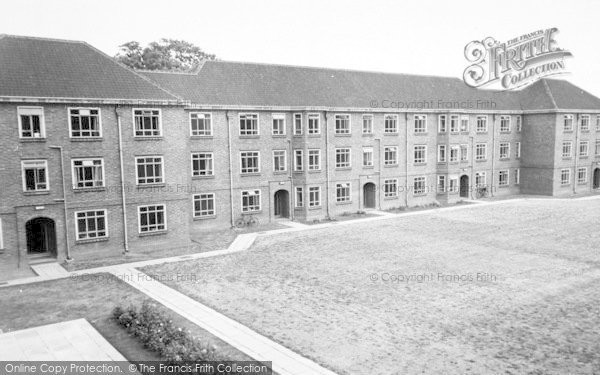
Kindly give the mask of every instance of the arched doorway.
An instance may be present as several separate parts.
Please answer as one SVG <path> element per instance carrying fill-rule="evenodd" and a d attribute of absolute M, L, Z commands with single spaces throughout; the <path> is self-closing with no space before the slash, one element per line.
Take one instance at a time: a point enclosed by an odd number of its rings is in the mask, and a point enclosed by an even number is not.
<path fill-rule="evenodd" d="M 460 178 L 460 185 L 459 189 L 460 193 L 460 197 L 468 198 L 469 196 L 469 177 L 466 175 L 462 175 Z"/>
<path fill-rule="evenodd" d="M 29 220 L 26 224 L 27 252 L 31 255 L 49 255 L 56 256 L 56 238 L 55 223 L 52 219 L 41 217 Z"/>
<path fill-rule="evenodd" d="M 289 218 L 289 194 L 287 190 L 278 190 L 274 196 L 274 213 L 275 217 L 285 218 Z"/>
<path fill-rule="evenodd" d="M 600 189 L 600 168 L 596 168 L 594 171 L 593 176 L 593 188 L 596 189 Z"/>
<path fill-rule="evenodd" d="M 363 186 L 364 208 L 375 208 L 376 204 L 376 186 L 374 183 L 368 182 Z"/>

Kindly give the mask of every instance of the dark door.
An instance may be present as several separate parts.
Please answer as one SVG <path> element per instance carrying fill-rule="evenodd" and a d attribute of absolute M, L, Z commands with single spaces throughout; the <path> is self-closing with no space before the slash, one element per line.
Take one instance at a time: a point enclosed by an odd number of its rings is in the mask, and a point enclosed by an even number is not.
<path fill-rule="evenodd" d="M 469 196 L 469 177 L 466 175 L 464 175 L 460 177 L 460 197 L 468 198 Z"/>
<path fill-rule="evenodd" d="M 600 189 L 600 168 L 596 168 L 594 171 L 593 178 L 593 188 L 596 189 Z"/>
<path fill-rule="evenodd" d="M 26 222 L 27 249 L 29 254 L 46 254 L 56 256 L 56 239 L 55 224 L 53 220 L 46 218 L 36 218 Z"/>
<path fill-rule="evenodd" d="M 276 217 L 289 218 L 289 193 L 285 190 L 280 190 L 275 193 L 274 200 L 274 214 Z"/>
<path fill-rule="evenodd" d="M 376 202 L 376 187 L 374 183 L 366 183 L 363 188 L 364 203 L 364 207 L 367 208 L 375 208 Z"/>

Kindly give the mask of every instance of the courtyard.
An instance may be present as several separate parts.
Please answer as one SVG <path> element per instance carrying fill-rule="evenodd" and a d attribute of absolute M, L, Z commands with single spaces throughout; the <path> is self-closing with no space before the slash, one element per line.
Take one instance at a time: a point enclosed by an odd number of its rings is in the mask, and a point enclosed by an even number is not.
<path fill-rule="evenodd" d="M 600 370 L 600 214 L 600 200 L 532 199 L 491 205 L 471 205 L 455 210 L 435 210 L 417 215 L 400 215 L 390 219 L 273 235 L 261 235 L 249 251 L 224 256 L 146 267 L 143 271 L 168 280 L 172 274 L 195 274 L 194 279 L 165 281 L 168 285 L 308 358 L 340 374 L 447 373 L 590 373 Z"/>

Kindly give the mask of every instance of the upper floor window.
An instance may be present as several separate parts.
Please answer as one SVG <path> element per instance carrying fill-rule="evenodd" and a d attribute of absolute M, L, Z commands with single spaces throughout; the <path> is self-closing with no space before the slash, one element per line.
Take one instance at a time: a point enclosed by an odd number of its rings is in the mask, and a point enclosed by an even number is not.
<path fill-rule="evenodd" d="M 160 116 L 160 109 L 133 109 L 134 119 L 134 135 L 137 137 L 158 137 L 162 136 L 162 130 Z"/>
<path fill-rule="evenodd" d="M 17 107 L 18 116 L 18 120 L 21 138 L 32 138 L 34 139 L 45 138 L 45 132 L 44 113 L 42 107 Z"/>
<path fill-rule="evenodd" d="M 384 133 L 397 133 L 398 131 L 398 116 L 396 115 L 385 115 L 384 118 Z"/>
<path fill-rule="evenodd" d="M 588 115 L 581 115 L 580 122 L 580 130 L 583 131 L 589 131 L 590 129 L 590 116 Z"/>
<path fill-rule="evenodd" d="M 86 138 L 101 137 L 101 126 L 99 113 L 99 109 L 85 108 L 73 108 L 69 110 L 71 138 Z"/>
<path fill-rule="evenodd" d="M 487 127 L 487 123 L 488 117 L 486 116 L 477 116 L 476 123 L 476 131 L 480 133 L 485 132 L 487 132 L 488 128 Z"/>
<path fill-rule="evenodd" d="M 73 179 L 73 188 L 78 189 L 102 187 L 104 186 L 104 167 L 102 159 L 72 159 Z"/>
<path fill-rule="evenodd" d="M 561 185 L 566 185 L 570 184 L 570 174 L 571 170 L 567 168 L 561 170 Z"/>
<path fill-rule="evenodd" d="M 215 193 L 203 193 L 201 194 L 197 194 L 193 196 L 193 217 L 208 217 L 215 216 L 216 212 L 215 207 Z"/>
<path fill-rule="evenodd" d="M 213 153 L 205 152 L 201 153 L 192 153 L 191 156 L 192 176 L 196 177 L 201 176 L 214 176 L 214 158 Z"/>
<path fill-rule="evenodd" d="M 384 165 L 397 165 L 398 163 L 398 147 L 396 146 L 386 146 L 388 147 L 384 147 Z"/>
<path fill-rule="evenodd" d="M 167 230 L 166 214 L 166 210 L 165 205 L 154 205 L 138 206 L 138 226 L 139 233 L 143 233 L 163 231 Z"/>
<path fill-rule="evenodd" d="M 500 116 L 500 132 L 510 132 L 511 118 L 511 116 Z"/>
<path fill-rule="evenodd" d="M 475 159 L 478 160 L 486 160 L 487 158 L 487 144 L 483 143 L 478 143 L 477 145 L 476 143 L 475 154 Z"/>
<path fill-rule="evenodd" d="M 336 165 L 335 163 L 336 168 L 350 168 L 351 166 L 351 149 L 349 148 L 338 148 L 335 150 L 336 160 Z"/>
<path fill-rule="evenodd" d="M 335 133 L 338 134 L 349 134 L 351 133 L 350 122 L 350 115 L 346 114 L 336 114 L 335 117 Z"/>
<path fill-rule="evenodd" d="M 427 129 L 427 123 L 426 125 L 427 116 L 425 115 L 415 115 L 414 118 L 414 132 L 417 133 L 426 133 Z"/>
<path fill-rule="evenodd" d="M 308 188 L 308 194 L 309 198 L 308 203 L 309 201 L 309 207 L 317 207 L 321 206 L 321 202 L 320 198 L 321 194 L 321 188 L 318 186 L 313 186 Z"/>
<path fill-rule="evenodd" d="M 317 171 L 321 169 L 321 150 L 319 149 L 309 149 L 308 152 L 308 170 L 311 171 Z"/>
<path fill-rule="evenodd" d="M 286 131 L 285 130 L 285 115 L 281 114 L 273 114 L 272 117 L 272 135 L 285 135 Z"/>
<path fill-rule="evenodd" d="M 447 116 L 445 115 L 439 115 L 438 118 L 438 132 L 441 133 L 445 133 L 447 130 Z"/>
<path fill-rule="evenodd" d="M 563 131 L 567 132 L 568 131 L 572 131 L 573 129 L 573 115 L 564 115 L 563 118 Z"/>
<path fill-rule="evenodd" d="M 88 240 L 108 237 L 107 221 L 107 215 L 106 210 L 95 210 L 91 211 L 81 211 L 75 213 L 77 236 L 77 240 Z"/>
<path fill-rule="evenodd" d="M 468 132 L 469 130 L 469 117 L 467 116 L 462 116 L 461 118 L 460 131 L 463 132 Z"/>
<path fill-rule="evenodd" d="M 283 172 L 287 170 L 286 151 L 287 150 L 274 150 L 273 153 L 273 171 L 276 172 Z"/>
<path fill-rule="evenodd" d="M 239 116 L 239 131 L 241 136 L 246 136 L 259 135 L 258 114 L 242 113 Z"/>
<path fill-rule="evenodd" d="M 303 187 L 300 187 L 296 186 L 295 189 L 295 207 L 303 207 L 304 205 L 304 200 Z"/>
<path fill-rule="evenodd" d="M 580 141 L 579 146 L 579 156 L 581 157 L 585 157 L 589 156 L 589 141 Z"/>
<path fill-rule="evenodd" d="M 294 171 L 300 172 L 303 171 L 303 165 L 304 167 L 303 160 L 303 150 L 301 149 L 298 149 L 294 150 Z"/>
<path fill-rule="evenodd" d="M 48 175 L 47 171 L 48 169 L 46 160 L 28 160 L 22 162 L 23 190 L 26 192 L 45 191 L 49 190 Z"/>
<path fill-rule="evenodd" d="M 499 155 L 500 159 L 508 159 L 510 156 L 510 143 L 506 142 L 501 142 L 500 145 Z"/>
<path fill-rule="evenodd" d="M 446 145 L 438 145 L 437 160 L 440 163 L 445 163 L 446 161 Z"/>
<path fill-rule="evenodd" d="M 365 134 L 372 134 L 373 132 L 373 116 L 371 115 L 363 115 L 362 118 L 362 133 Z"/>
<path fill-rule="evenodd" d="M 243 174 L 256 173 L 260 173 L 260 155 L 259 151 L 245 151 L 240 153 L 241 173 Z"/>
<path fill-rule="evenodd" d="M 564 158 L 568 158 L 572 156 L 572 142 L 568 141 L 564 141 L 562 144 L 562 157 Z"/>
<path fill-rule="evenodd" d="M 600 140 L 596 140 L 595 151 L 596 156 L 600 156 Z"/>
<path fill-rule="evenodd" d="M 213 136 L 212 129 L 212 117 L 210 113 L 199 113 L 191 112 L 190 116 L 191 136 Z"/>
<path fill-rule="evenodd" d="M 517 159 L 521 157 L 521 142 L 516 142 L 516 147 L 515 156 Z"/>
<path fill-rule="evenodd" d="M 242 212 L 253 212 L 261 210 L 261 190 L 244 190 L 241 192 L 242 204 Z"/>
<path fill-rule="evenodd" d="M 460 147 L 459 145 L 451 145 L 450 150 L 450 162 L 457 162 L 459 161 Z"/>
<path fill-rule="evenodd" d="M 597 115 L 596 118 L 596 131 L 600 131 L 600 115 Z"/>
<path fill-rule="evenodd" d="M 460 147 L 460 161 L 463 162 L 468 160 L 468 145 L 464 144 L 461 144 Z"/>
<path fill-rule="evenodd" d="M 450 118 L 450 130 L 452 133 L 456 133 L 459 132 L 459 116 L 457 115 L 451 115 Z"/>
<path fill-rule="evenodd" d="M 300 113 L 295 113 L 294 116 L 294 135 L 301 135 L 303 134 L 302 119 L 302 114 Z"/>
<path fill-rule="evenodd" d="M 516 128 L 517 132 L 521 132 L 522 128 L 522 117 L 523 116 L 520 115 L 516 116 Z"/>
<path fill-rule="evenodd" d="M 144 156 L 142 157 L 136 157 L 137 183 L 139 185 L 143 185 L 163 183 L 164 181 L 163 158 L 162 156 Z"/>
<path fill-rule="evenodd" d="M 415 145 L 414 148 L 414 163 L 417 164 L 421 164 L 426 163 L 427 157 L 427 146 L 423 145 Z"/>
<path fill-rule="evenodd" d="M 311 113 L 309 114 L 308 115 L 308 134 L 316 135 L 320 134 L 320 115 L 317 113 Z"/>
<path fill-rule="evenodd" d="M 373 148 L 371 147 L 364 147 L 363 150 L 363 166 L 366 167 L 371 167 L 374 165 L 373 162 Z"/>

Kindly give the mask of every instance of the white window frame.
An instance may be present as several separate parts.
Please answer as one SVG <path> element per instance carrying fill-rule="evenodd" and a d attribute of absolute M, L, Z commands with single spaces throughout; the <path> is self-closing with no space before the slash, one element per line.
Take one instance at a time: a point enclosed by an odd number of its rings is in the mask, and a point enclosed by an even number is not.
<path fill-rule="evenodd" d="M 460 132 L 469 132 L 470 126 L 470 119 L 468 115 L 464 115 L 460 117 L 460 122 L 459 129 L 460 127 Z M 465 125 L 466 122 L 466 127 Z"/>
<path fill-rule="evenodd" d="M 596 115 L 596 130 L 597 132 L 600 131 L 600 115 Z"/>
<path fill-rule="evenodd" d="M 398 180 L 397 178 L 394 178 L 390 179 L 385 179 L 384 182 L 384 198 L 393 198 L 398 197 Z"/>
<path fill-rule="evenodd" d="M 516 130 L 517 132 L 521 132 L 522 130 L 522 117 L 521 115 L 517 115 L 515 116 L 516 120 Z"/>
<path fill-rule="evenodd" d="M 243 190 L 240 192 L 241 204 L 241 212 L 244 213 L 260 212 L 262 208 L 262 193 L 260 189 L 256 189 L 252 190 Z M 249 197 L 254 196 L 254 197 L 258 196 L 258 204 L 244 206 L 244 200 L 245 194 Z"/>
<path fill-rule="evenodd" d="M 582 157 L 588 157 L 589 155 L 589 141 L 585 140 L 579 142 L 579 156 Z"/>
<path fill-rule="evenodd" d="M 460 162 L 464 162 L 468 161 L 469 155 L 469 148 L 467 144 L 460 144 L 459 147 L 459 158 Z"/>
<path fill-rule="evenodd" d="M 563 141 L 562 144 L 562 150 L 561 152 L 562 158 L 571 158 L 573 153 L 573 145 L 572 141 Z M 568 149 L 568 153 L 565 152 L 565 149 Z"/>
<path fill-rule="evenodd" d="M 520 169 L 518 168 L 516 169 L 515 170 L 515 185 L 519 185 L 520 183 Z"/>
<path fill-rule="evenodd" d="M 362 134 L 373 134 L 373 130 L 374 116 L 365 114 L 366 115 L 362 115 Z M 366 123 L 365 120 L 369 120 Z M 369 126 L 364 126 L 367 125 Z"/>
<path fill-rule="evenodd" d="M 106 177 L 104 165 L 104 158 L 73 158 L 71 160 L 72 186 L 74 190 L 81 190 L 90 189 L 101 188 L 105 187 L 105 179 Z M 74 165 L 78 162 L 86 162 L 90 162 L 89 161 L 93 162 L 100 161 L 101 180 L 99 185 L 89 186 L 78 186 L 79 183 L 78 178 L 78 174 L 76 171 L 81 167 Z M 81 166 L 84 167 L 90 167 L 88 166 Z"/>
<path fill-rule="evenodd" d="M 440 163 L 446 163 L 447 159 L 447 152 L 446 154 L 447 148 L 445 144 L 438 144 L 437 153 L 437 162 Z"/>
<path fill-rule="evenodd" d="M 570 168 L 562 168 L 561 171 L 560 177 L 561 185 L 562 186 L 570 185 L 570 172 L 571 172 Z M 565 173 L 567 178 L 566 180 L 562 178 L 565 176 Z"/>
<path fill-rule="evenodd" d="M 595 149 L 595 154 L 596 156 L 600 156 L 600 139 L 598 139 L 596 140 Z"/>
<path fill-rule="evenodd" d="M 584 114 L 585 115 L 580 115 L 580 131 L 584 132 L 588 132 L 590 131 L 591 119 L 590 115 Z M 584 128 L 584 124 L 585 122 L 586 126 Z"/>
<path fill-rule="evenodd" d="M 294 172 L 303 172 L 304 170 L 304 150 L 302 149 L 294 149 L 294 162 L 293 160 L 294 166 Z"/>
<path fill-rule="evenodd" d="M 563 132 L 571 132 L 573 131 L 573 127 L 574 117 L 572 114 L 567 114 L 563 115 Z"/>
<path fill-rule="evenodd" d="M 521 142 L 516 142 L 515 147 L 515 157 L 516 159 L 520 159 L 521 157 Z"/>
<path fill-rule="evenodd" d="M 211 112 L 189 112 L 190 130 L 190 137 L 209 137 L 213 136 L 213 126 L 212 121 L 213 117 Z M 203 122 L 203 130 L 195 129 L 193 123 L 195 119 L 198 124 L 201 119 Z M 201 115 L 204 118 L 200 118 Z M 208 126 L 206 125 L 208 121 Z M 199 127 L 197 124 L 197 128 Z"/>
<path fill-rule="evenodd" d="M 475 160 L 483 161 L 487 160 L 487 143 L 476 143 L 475 148 L 476 153 L 475 156 Z M 480 154 L 480 150 L 483 150 L 482 154 L 481 152 Z"/>
<path fill-rule="evenodd" d="M 273 172 L 279 173 L 280 172 L 286 172 L 287 170 L 287 150 L 274 150 L 272 151 L 273 163 Z M 281 169 L 277 169 L 276 166 L 282 166 L 276 162 L 276 158 L 283 158 L 283 168 Z M 278 153 L 278 155 L 275 154 Z"/>
<path fill-rule="evenodd" d="M 578 184 L 586 184 L 588 181 L 588 168 L 586 167 L 579 167 L 577 171 L 577 180 Z M 583 178 L 581 178 L 581 174 L 582 170 L 584 172 L 583 174 Z"/>
<path fill-rule="evenodd" d="M 488 130 L 488 116 L 486 115 L 478 115 L 476 119 L 476 132 L 479 133 L 486 133 Z"/>
<path fill-rule="evenodd" d="M 321 150 L 319 149 L 308 149 L 308 170 L 311 171 L 320 171 L 321 169 Z M 316 164 L 311 162 L 314 158 L 317 162 Z"/>
<path fill-rule="evenodd" d="M 0 250 L 2 250 L 4 249 L 3 232 L 3 225 L 2 218 L 0 218 Z"/>
<path fill-rule="evenodd" d="M 351 134 L 351 118 L 350 114 L 335 114 L 334 119 L 334 126 L 335 134 L 338 135 L 347 135 Z M 338 128 L 338 119 L 342 120 L 342 119 L 346 118 L 347 120 L 347 129 L 342 128 Z"/>
<path fill-rule="evenodd" d="M 336 183 L 336 202 L 339 203 L 346 203 L 351 202 L 351 183 L 349 182 L 344 182 L 340 183 Z M 340 195 L 340 191 L 341 192 L 345 193 L 342 195 Z"/>
<path fill-rule="evenodd" d="M 373 147 L 363 147 L 363 163 L 362 161 L 363 167 L 373 167 L 374 165 L 374 161 L 373 157 L 374 155 L 373 151 Z M 365 155 L 370 155 L 369 157 L 365 158 Z"/>
<path fill-rule="evenodd" d="M 398 158 L 399 154 L 399 151 L 398 146 L 384 146 L 384 165 L 389 166 L 394 166 L 399 164 Z M 394 155 L 394 159 L 388 159 L 388 158 L 389 153 L 390 154 Z"/>
<path fill-rule="evenodd" d="M 194 218 L 207 218 L 216 216 L 216 200 L 214 192 L 207 192 L 205 193 L 194 194 L 192 197 L 192 212 Z M 210 210 L 202 210 L 202 200 L 207 201 L 212 200 L 212 214 Z M 200 209 L 196 211 L 196 205 L 197 201 L 200 205 Z"/>
<path fill-rule="evenodd" d="M 415 176 L 413 179 L 413 194 L 414 196 L 425 195 L 427 194 L 427 181 L 426 176 Z M 422 190 L 421 188 L 417 189 L 417 183 L 422 184 Z"/>
<path fill-rule="evenodd" d="M 271 117 L 271 131 L 273 136 L 285 136 L 286 134 L 286 118 L 285 114 L 281 113 L 274 113 Z M 275 125 L 275 121 L 277 121 L 278 127 L 276 133 Z"/>
<path fill-rule="evenodd" d="M 19 132 L 19 139 L 46 139 L 45 118 L 44 108 L 39 106 L 18 106 L 17 109 L 17 113 Z M 23 136 L 23 126 L 21 116 L 39 116 L 40 126 L 40 133 L 33 133 L 33 127 L 31 131 L 33 136 Z M 39 137 L 35 137 L 35 134 L 40 134 Z"/>
<path fill-rule="evenodd" d="M 86 210 L 78 211 L 74 212 L 75 227 L 76 241 L 83 241 L 105 239 L 109 237 L 108 213 L 106 209 L 100 209 L 98 210 Z M 97 224 L 98 217 L 97 212 L 102 212 L 101 216 L 104 220 L 104 235 L 101 236 L 89 237 L 89 233 L 98 233 Z M 80 234 L 82 234 L 79 229 L 79 220 L 81 219 L 85 220 L 86 230 L 84 233 L 87 235 L 85 238 L 80 238 Z M 89 231 L 88 220 L 93 218 L 97 221 L 95 223 L 96 229 L 95 231 Z M 86 214 L 85 218 L 79 218 L 78 214 Z M 94 217 L 86 216 L 90 213 L 94 213 Z"/>
<path fill-rule="evenodd" d="M 399 116 L 395 114 L 385 114 L 384 117 L 384 134 L 396 134 L 399 132 L 399 128 L 398 124 L 399 120 Z M 390 123 L 394 125 L 390 128 L 388 128 L 388 120 L 390 120 Z"/>
<path fill-rule="evenodd" d="M 213 152 L 206 152 L 200 151 L 198 152 L 192 152 L 190 156 L 191 160 L 191 177 L 209 177 L 215 175 L 215 161 Z M 203 170 L 196 170 L 194 167 L 194 160 L 202 160 L 196 156 L 207 155 L 210 157 L 203 160 L 210 160 L 210 165 L 211 167 L 209 171 L 211 173 L 203 173 L 205 174 L 199 173 Z"/>
<path fill-rule="evenodd" d="M 252 112 L 243 112 L 238 114 L 238 128 L 240 137 L 251 137 L 260 136 L 260 117 L 258 113 Z M 247 116 L 255 116 L 256 124 L 255 129 L 250 129 L 246 128 L 242 129 L 242 120 L 248 121 Z"/>
<path fill-rule="evenodd" d="M 449 161 L 451 163 L 455 163 L 459 162 L 460 158 L 460 152 L 461 150 L 460 145 L 457 145 L 455 144 L 450 146 Z"/>
<path fill-rule="evenodd" d="M 161 155 L 146 155 L 142 156 L 135 156 L 135 162 L 136 186 L 147 186 L 163 184 L 165 183 L 165 178 L 164 157 Z M 140 182 L 140 177 L 138 173 L 139 171 L 138 167 L 140 164 L 138 159 L 146 159 L 149 158 L 160 158 L 161 172 L 160 181 L 148 182 Z M 148 179 L 147 175 L 144 179 Z M 152 178 L 156 179 L 156 175 Z"/>
<path fill-rule="evenodd" d="M 67 107 L 67 112 L 69 128 L 69 137 L 72 139 L 97 139 L 102 138 L 102 124 L 101 109 L 96 107 Z M 81 111 L 97 111 L 97 117 L 98 135 L 92 135 L 86 136 L 78 135 L 80 136 L 73 135 L 73 129 L 72 116 L 71 111 L 73 111 L 76 110 L 80 112 L 77 116 L 81 117 Z M 81 127 L 81 120 L 80 122 L 80 128 L 79 132 L 82 132 Z M 92 116 L 90 112 L 90 117 Z M 91 130 L 88 131 L 91 132 Z"/>
<path fill-rule="evenodd" d="M 460 116 L 458 115 L 450 115 L 449 118 L 449 127 L 450 133 L 455 133 L 455 134 L 460 132 Z"/>
<path fill-rule="evenodd" d="M 29 193 L 32 192 L 44 192 L 50 190 L 49 173 L 47 160 L 41 159 L 34 160 L 22 160 L 21 162 L 22 184 L 23 192 Z M 43 168 L 45 170 L 44 174 L 45 178 L 45 188 L 41 189 L 37 188 L 32 190 L 27 190 L 26 174 L 25 171 L 27 169 L 34 169 L 38 170 Z M 36 187 L 38 183 L 36 180 Z M 37 163 L 39 165 L 33 165 Z"/>
<path fill-rule="evenodd" d="M 248 175 L 261 173 L 261 158 L 260 151 L 252 150 L 248 150 L 246 151 L 240 151 L 239 156 L 240 154 L 240 174 L 244 175 Z M 244 161 L 243 163 L 244 158 L 251 158 L 256 158 L 257 162 L 256 170 L 248 171 L 249 170 L 244 171 Z M 245 168 L 248 169 L 248 167 Z M 248 154 L 253 154 L 251 155 Z"/>
<path fill-rule="evenodd" d="M 485 171 L 478 171 L 480 172 L 475 172 L 475 187 L 483 187 L 487 186 L 487 176 Z M 481 179 L 483 180 L 483 183 L 477 181 Z"/>
<path fill-rule="evenodd" d="M 159 203 L 157 204 L 153 204 L 143 205 L 137 206 L 138 228 L 138 234 L 155 233 L 165 232 L 168 230 L 167 223 L 167 209 L 165 203 Z M 162 207 L 162 210 L 164 222 L 163 224 L 164 228 L 144 231 L 142 231 L 142 222 L 141 217 L 143 208 L 148 208 L 150 207 Z M 156 214 L 161 211 L 155 210 L 154 213 Z M 158 226 L 160 224 L 154 224 L 154 226 Z M 149 224 L 146 226 L 150 227 L 151 225 Z M 147 211 L 146 214 L 150 214 Z"/>
<path fill-rule="evenodd" d="M 427 133 L 427 115 L 414 115 L 413 118 L 413 129 L 415 134 L 423 134 Z M 419 124 L 419 126 L 416 125 Z"/>
<path fill-rule="evenodd" d="M 500 142 L 499 145 L 499 159 L 502 160 L 506 160 L 510 159 L 510 142 Z M 505 150 L 504 154 L 503 152 L 503 147 Z"/>
<path fill-rule="evenodd" d="M 422 165 L 427 163 L 427 145 L 414 145 L 413 150 L 413 163 L 416 165 Z M 422 153 L 422 158 L 417 158 L 417 152 Z"/>
<path fill-rule="evenodd" d="M 319 186 L 312 186 L 308 187 L 308 194 L 309 198 L 308 200 L 309 208 L 314 207 L 321 207 L 321 187 Z M 313 198 L 313 193 L 317 193 L 318 200 L 314 201 L 312 198 Z"/>
<path fill-rule="evenodd" d="M 321 117 L 319 113 L 308 113 L 307 116 L 307 134 L 312 135 L 320 135 L 321 133 L 321 120 L 320 122 Z M 315 125 L 316 123 L 316 127 L 315 129 Z"/>
<path fill-rule="evenodd" d="M 294 113 L 293 116 L 293 135 L 298 136 L 304 135 L 303 134 L 303 117 L 302 113 Z M 299 125 L 300 127 L 298 129 L 298 119 L 299 121 Z"/>
<path fill-rule="evenodd" d="M 448 119 L 447 115 L 443 114 L 439 115 L 438 116 L 438 133 L 446 133 L 447 131 L 448 123 Z"/>
<path fill-rule="evenodd" d="M 340 169 L 350 168 L 352 167 L 351 158 L 351 148 L 349 147 L 341 147 L 335 149 L 335 168 Z M 343 164 L 339 162 L 338 157 L 338 156 L 343 154 L 347 154 L 347 158 L 346 156 L 347 161 Z"/>
<path fill-rule="evenodd" d="M 512 119 L 510 115 L 501 115 L 500 118 L 500 122 L 499 129 L 500 133 L 510 133 L 511 131 L 511 123 Z M 505 120 L 506 120 L 507 127 L 503 127 L 503 124 Z"/>
<path fill-rule="evenodd" d="M 446 191 L 446 175 L 437 175 L 437 192 L 440 193 L 445 193 Z"/>
<path fill-rule="evenodd" d="M 304 207 L 304 191 L 302 186 L 296 186 L 295 189 L 295 207 L 298 208 Z"/>
<path fill-rule="evenodd" d="M 507 170 L 499 170 L 498 173 L 498 186 L 509 186 L 510 184 L 510 176 L 508 168 Z M 504 182 L 502 179 L 503 175 L 505 177 Z"/>
<path fill-rule="evenodd" d="M 163 137 L 162 111 L 160 108 L 132 108 L 133 134 L 134 138 L 154 138 Z M 136 115 L 136 111 L 158 111 L 158 134 L 144 135 L 146 134 L 138 135 L 137 133 L 138 131 L 136 127 L 136 118 L 140 116 Z M 143 129 L 141 131 L 143 134 L 149 130 Z M 142 113 L 141 118 L 145 117 Z M 153 112 L 150 116 L 154 116 Z"/>

